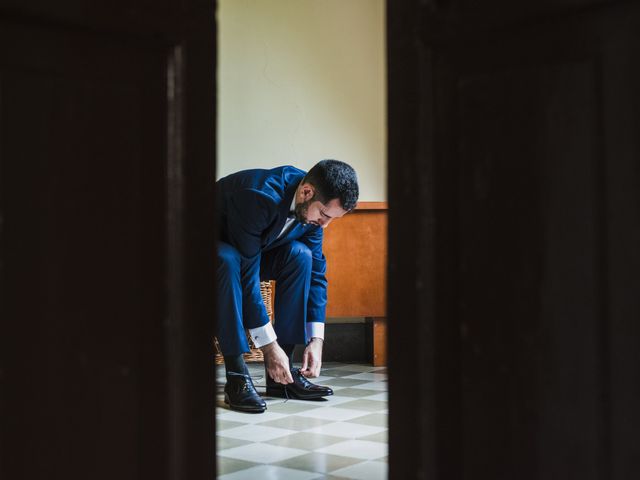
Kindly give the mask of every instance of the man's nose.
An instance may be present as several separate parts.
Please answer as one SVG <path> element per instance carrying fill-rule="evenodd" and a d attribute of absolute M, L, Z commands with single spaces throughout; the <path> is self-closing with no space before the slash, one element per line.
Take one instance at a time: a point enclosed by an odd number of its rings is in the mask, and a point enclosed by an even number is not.
<path fill-rule="evenodd" d="M 328 226 L 332 219 L 324 220 L 326 219 L 321 219 L 319 220 L 321 228 L 326 228 Z"/>

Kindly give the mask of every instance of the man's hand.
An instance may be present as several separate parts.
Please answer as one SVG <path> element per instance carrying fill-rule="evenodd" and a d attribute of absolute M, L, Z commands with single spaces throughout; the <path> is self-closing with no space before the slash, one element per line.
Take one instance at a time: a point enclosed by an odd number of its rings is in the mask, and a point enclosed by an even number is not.
<path fill-rule="evenodd" d="M 267 373 L 276 383 L 286 384 L 293 383 L 293 379 L 291 375 L 288 357 L 276 341 L 275 341 L 260 348 L 264 354 L 265 368 Z"/>
<path fill-rule="evenodd" d="M 305 348 L 303 355 L 303 362 L 301 372 L 304 376 L 314 378 L 319 376 L 322 362 L 322 357 L 323 339 L 314 337 Z"/>

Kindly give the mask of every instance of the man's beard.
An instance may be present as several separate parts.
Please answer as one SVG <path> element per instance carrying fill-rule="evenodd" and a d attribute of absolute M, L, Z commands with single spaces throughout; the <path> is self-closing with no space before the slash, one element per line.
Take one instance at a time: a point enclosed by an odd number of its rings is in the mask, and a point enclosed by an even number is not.
<path fill-rule="evenodd" d="M 295 219 L 299 222 L 303 224 L 307 224 L 308 222 L 307 218 L 309 205 L 310 205 L 312 201 L 315 201 L 315 195 L 311 199 L 295 205 Z"/>
<path fill-rule="evenodd" d="M 295 219 L 299 222 L 303 224 L 307 224 L 307 218 L 308 208 L 310 204 L 310 200 L 306 201 L 295 205 Z"/>

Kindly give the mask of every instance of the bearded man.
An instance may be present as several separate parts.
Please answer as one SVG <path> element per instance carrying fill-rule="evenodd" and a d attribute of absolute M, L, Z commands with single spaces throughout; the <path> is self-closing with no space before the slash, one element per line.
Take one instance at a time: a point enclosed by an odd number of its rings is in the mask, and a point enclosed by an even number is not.
<path fill-rule="evenodd" d="M 225 402 L 234 410 L 257 413 L 266 411 L 266 404 L 256 391 L 242 355 L 248 351 L 247 329 L 255 346 L 263 351 L 268 396 L 313 400 L 333 394 L 332 388 L 313 384 L 307 379 L 318 377 L 321 368 L 327 295 L 326 261 L 322 252 L 323 230 L 335 219 L 342 217 L 356 206 L 359 190 L 356 173 L 348 164 L 335 160 L 322 160 L 307 173 L 289 165 L 268 170 L 262 169 L 244 170 L 220 179 L 217 183 L 217 207 L 219 211 L 220 239 L 218 246 L 218 340 L 224 357 L 226 373 Z M 275 326 L 270 323 L 260 292 L 260 280 L 276 280 L 276 290 L 274 310 Z M 293 368 L 292 355 L 296 345 L 305 345 L 301 368 Z"/>

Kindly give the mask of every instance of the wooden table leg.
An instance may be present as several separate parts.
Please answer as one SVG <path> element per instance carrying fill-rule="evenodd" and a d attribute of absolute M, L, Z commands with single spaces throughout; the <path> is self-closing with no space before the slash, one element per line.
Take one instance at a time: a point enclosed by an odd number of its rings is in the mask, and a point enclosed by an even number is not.
<path fill-rule="evenodd" d="M 387 363 L 387 321 L 386 317 L 372 317 L 373 329 L 373 366 L 385 366 Z"/>

